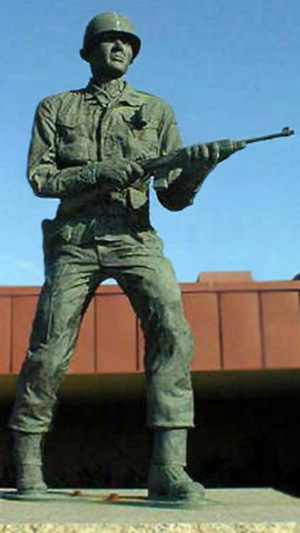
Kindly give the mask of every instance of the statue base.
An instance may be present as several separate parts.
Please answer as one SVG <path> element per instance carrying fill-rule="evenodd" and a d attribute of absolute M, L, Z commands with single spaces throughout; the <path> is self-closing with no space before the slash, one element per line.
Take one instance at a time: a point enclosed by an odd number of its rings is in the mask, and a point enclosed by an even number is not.
<path fill-rule="evenodd" d="M 155 499 L 142 495 L 125 495 L 121 493 L 116 493 L 103 494 L 91 493 L 80 490 L 75 490 L 71 492 L 55 490 L 49 490 L 46 492 L 33 492 L 22 493 L 15 491 L 3 492 L 0 497 L 7 500 L 35 502 L 44 502 L 59 501 L 68 503 L 71 502 L 80 502 L 104 504 L 124 505 L 128 506 L 164 508 L 168 509 L 175 508 L 197 509 L 213 505 L 218 505 L 217 502 L 205 498 L 195 501 L 186 501 L 186 502 L 164 498 Z"/>

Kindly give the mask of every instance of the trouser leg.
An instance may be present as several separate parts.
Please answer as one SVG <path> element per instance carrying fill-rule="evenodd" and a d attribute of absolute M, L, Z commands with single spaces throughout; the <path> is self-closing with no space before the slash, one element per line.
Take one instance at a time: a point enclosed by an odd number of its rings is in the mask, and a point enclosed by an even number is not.
<path fill-rule="evenodd" d="M 184 316 L 180 289 L 177 283 L 171 266 L 155 246 L 154 241 L 155 254 L 149 253 L 146 262 L 143 256 L 139 259 L 136 255 L 136 264 L 122 273 L 117 279 L 130 300 L 141 322 L 145 340 L 145 369 L 147 385 L 147 421 L 149 426 L 153 428 L 153 449 L 148 480 L 149 498 L 164 498 L 184 504 L 197 503 L 204 495 L 204 489 L 202 485 L 193 481 L 185 471 L 187 438 L 188 428 L 193 426 L 193 395 L 191 383 L 190 366 L 193 355 L 193 343 L 191 333 Z"/>
<path fill-rule="evenodd" d="M 118 280 L 124 291 L 128 296 L 141 322 L 145 340 L 145 369 L 147 385 L 147 424 L 151 427 L 193 427 L 193 395 L 191 383 L 190 366 L 193 355 L 193 342 L 190 330 L 184 316 L 180 289 L 177 283 L 170 262 L 162 256 L 156 257 L 148 256 L 147 266 L 138 265 L 120 276 Z"/>
<path fill-rule="evenodd" d="M 62 249 L 61 255 L 56 258 L 55 265 L 49 271 L 40 297 L 28 351 L 17 384 L 15 401 L 10 421 L 10 428 L 18 431 L 32 433 L 44 433 L 48 431 L 51 423 L 59 386 L 67 369 L 77 338 L 81 319 L 98 283 L 95 273 L 95 259 L 93 268 L 93 252 L 86 253 L 76 247 L 69 246 Z"/>

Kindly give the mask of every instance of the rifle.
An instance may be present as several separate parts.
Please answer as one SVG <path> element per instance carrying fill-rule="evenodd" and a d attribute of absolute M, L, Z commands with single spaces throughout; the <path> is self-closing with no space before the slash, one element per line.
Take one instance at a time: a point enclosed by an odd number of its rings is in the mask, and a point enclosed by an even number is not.
<path fill-rule="evenodd" d="M 246 145 L 258 142 L 276 139 L 274 138 L 286 137 L 294 135 L 294 131 L 288 127 L 284 127 L 280 133 L 257 137 L 236 141 L 225 140 L 215 141 L 218 143 L 220 152 L 220 158 L 219 162 L 225 159 L 233 153 L 246 147 Z M 182 161 L 186 148 L 182 148 L 162 157 L 147 159 L 139 162 L 149 176 L 150 173 L 163 168 L 170 170 L 181 167 Z M 154 186 L 156 190 L 166 188 L 167 184 L 165 179 L 157 178 L 159 179 L 154 180 Z"/>
<path fill-rule="evenodd" d="M 147 183 L 151 176 L 151 174 L 157 170 L 165 168 L 169 170 L 181 167 L 186 148 L 182 148 L 162 157 L 140 160 L 138 161 L 145 171 L 145 179 L 138 180 L 130 185 L 141 191 L 141 183 Z M 287 137 L 294 134 L 294 130 L 292 130 L 288 127 L 284 127 L 280 133 L 237 141 L 223 140 L 217 141 L 219 148 L 221 157 L 219 162 L 232 154 L 236 151 L 243 149 L 248 144 L 267 140 L 271 140 L 280 137 Z M 65 202 L 60 208 L 61 215 L 65 216 L 69 216 L 90 202 L 94 200 L 98 193 L 96 188 L 95 190 L 84 192 L 78 195 L 70 202 Z M 155 190 L 162 190 L 168 188 L 168 183 L 166 179 L 159 176 L 153 182 Z"/>

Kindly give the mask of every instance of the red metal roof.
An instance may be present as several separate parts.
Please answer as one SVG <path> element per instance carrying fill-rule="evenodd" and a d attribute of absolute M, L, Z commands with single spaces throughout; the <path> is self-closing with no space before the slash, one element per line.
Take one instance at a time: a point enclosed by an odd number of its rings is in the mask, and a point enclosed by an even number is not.
<path fill-rule="evenodd" d="M 193 365 L 194 371 L 217 370 L 247 370 L 300 368 L 300 281 L 283 282 L 219 281 L 211 281 L 204 283 L 190 283 L 181 285 L 185 310 L 195 338 L 195 359 Z M 83 321 L 77 347 L 69 372 L 73 374 L 107 374 L 138 373 L 143 370 L 143 337 L 136 317 L 127 299 L 117 285 L 104 285 L 98 289 Z M 40 288 L 39 287 L 0 287 L 0 375 L 18 374 L 27 346 Z"/>

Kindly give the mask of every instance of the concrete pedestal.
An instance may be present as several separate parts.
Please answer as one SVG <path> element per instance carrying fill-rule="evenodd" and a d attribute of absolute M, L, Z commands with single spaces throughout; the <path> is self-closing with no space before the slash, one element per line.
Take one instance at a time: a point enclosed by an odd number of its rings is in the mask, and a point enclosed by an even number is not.
<path fill-rule="evenodd" d="M 0 498 L 0 533 L 146 533 L 290 533 L 300 533 L 300 500 L 270 489 L 237 489 L 207 490 L 206 503 L 194 509 L 179 509 L 166 504 L 151 504 L 146 498 L 145 490 L 122 490 L 116 491 L 120 497 L 112 497 L 110 502 L 106 500 L 112 491 L 108 490 L 87 490 L 77 491 L 73 497 L 44 502 L 13 501 Z M 72 491 L 58 491 L 64 493 L 72 493 Z M 2 489 L 0 496 L 6 491 Z"/>

